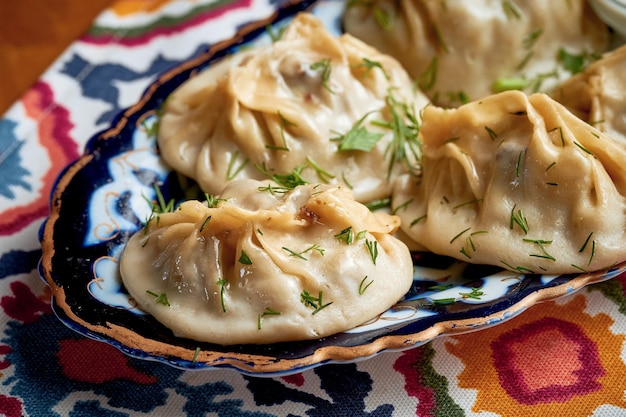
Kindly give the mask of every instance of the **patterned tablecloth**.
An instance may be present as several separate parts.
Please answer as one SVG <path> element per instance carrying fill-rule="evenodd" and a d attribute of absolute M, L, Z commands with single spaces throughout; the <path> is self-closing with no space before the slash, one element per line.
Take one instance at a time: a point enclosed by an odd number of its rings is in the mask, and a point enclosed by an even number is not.
<path fill-rule="evenodd" d="M 133 104 L 156 75 L 205 50 L 212 43 L 231 36 L 232 22 L 247 22 L 268 5 L 255 0 L 168 0 L 142 1 L 120 0 L 96 18 L 90 30 L 73 44 L 0 121 L 0 414 L 8 416 L 173 416 L 392 416 L 626 416 L 626 275 L 587 288 L 554 301 L 542 303 L 501 324 L 473 333 L 443 337 L 408 351 L 384 354 L 354 364 L 326 365 L 299 374 L 277 378 L 254 378 L 230 370 L 184 371 L 162 364 L 129 358 L 112 346 L 86 338 L 63 326 L 51 311 L 49 290 L 39 276 L 37 267 L 41 252 L 37 233 L 48 212 L 49 193 L 60 170 L 78 157 L 90 136 L 106 127 L 117 112 Z"/>

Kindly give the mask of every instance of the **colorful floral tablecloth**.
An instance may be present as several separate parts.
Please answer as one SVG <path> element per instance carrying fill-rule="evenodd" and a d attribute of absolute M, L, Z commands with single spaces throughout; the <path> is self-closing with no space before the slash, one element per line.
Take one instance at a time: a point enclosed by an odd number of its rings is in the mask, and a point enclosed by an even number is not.
<path fill-rule="evenodd" d="M 156 75 L 205 50 L 209 45 L 232 35 L 233 23 L 251 21 L 257 14 L 266 14 L 269 3 L 255 0 L 153 0 L 120 0 L 96 18 L 90 30 L 67 49 L 40 79 L 0 120 L 0 415 L 13 416 L 404 416 L 626 416 L 626 275 L 590 286 L 560 299 L 542 303 L 499 325 L 468 334 L 441 337 L 411 350 L 383 354 L 354 364 L 326 365 L 295 375 L 273 378 L 255 378 L 229 370 L 183 371 L 163 364 L 129 358 L 112 346 L 83 337 L 62 325 L 51 311 L 50 292 L 37 272 L 41 251 L 37 233 L 48 213 L 49 195 L 59 171 L 80 155 L 89 137 L 106 127 L 120 110 L 133 104 Z"/>

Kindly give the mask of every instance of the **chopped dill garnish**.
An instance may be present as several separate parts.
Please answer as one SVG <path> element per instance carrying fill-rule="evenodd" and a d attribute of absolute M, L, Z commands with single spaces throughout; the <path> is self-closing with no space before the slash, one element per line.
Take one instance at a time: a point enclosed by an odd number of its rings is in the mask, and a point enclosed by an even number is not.
<path fill-rule="evenodd" d="M 163 195 L 158 185 L 154 183 L 153 187 L 155 191 L 157 198 L 156 204 L 152 203 L 152 209 L 155 213 L 159 213 L 161 214 L 174 211 L 174 207 L 175 201 L 173 198 L 166 203 Z"/>
<path fill-rule="evenodd" d="M 484 127 L 484 128 L 488 133 L 491 140 L 491 141 L 495 141 L 498 137 L 497 133 L 494 130 L 487 126 Z"/>
<path fill-rule="evenodd" d="M 582 272 L 586 273 L 589 272 L 589 271 L 577 265 L 573 264 L 571 264 L 571 266 L 581 271 Z"/>
<path fill-rule="evenodd" d="M 258 191 L 264 192 L 268 192 L 272 195 L 279 194 L 283 194 L 288 192 L 292 189 L 290 188 L 279 186 L 273 186 L 272 184 L 268 183 L 268 185 L 263 187 L 264 186 L 258 187 Z"/>
<path fill-rule="evenodd" d="M 354 233 L 351 225 L 341 231 L 340 233 L 334 235 L 334 237 L 343 242 L 349 245 L 353 243 L 354 239 Z"/>
<path fill-rule="evenodd" d="M 527 239 L 523 239 L 523 241 L 528 243 L 532 243 L 538 246 L 541 252 L 541 254 L 529 254 L 529 256 L 534 257 L 551 260 L 552 261 L 556 261 L 556 258 L 555 258 L 547 252 L 544 245 L 549 245 L 553 242 L 551 241 L 543 240 Z"/>
<path fill-rule="evenodd" d="M 227 201 L 227 199 L 223 199 L 213 195 L 207 194 L 209 193 L 204 193 L 204 195 L 207 205 L 208 208 L 213 208 L 217 207 L 220 202 Z"/>
<path fill-rule="evenodd" d="M 318 313 L 318 312 L 332 304 L 332 302 L 327 302 L 329 303 L 324 304 L 322 298 L 324 293 L 320 290 L 317 297 L 312 296 L 306 289 L 301 292 L 301 301 L 305 306 L 313 308 L 315 310 L 311 313 L 314 315 Z"/>
<path fill-rule="evenodd" d="M 308 156 L 307 155 L 306 160 L 306 161 L 309 166 L 314 169 L 318 177 L 323 183 L 327 183 L 331 180 L 335 178 L 335 176 L 329 172 L 320 167 L 313 159 Z"/>
<path fill-rule="evenodd" d="M 391 213 L 394 214 L 395 214 L 401 210 L 406 210 L 409 204 L 410 204 L 415 200 L 412 198 L 408 200 L 392 209 Z"/>
<path fill-rule="evenodd" d="M 503 260 L 500 260 L 500 262 L 510 269 L 519 272 L 517 273 L 528 274 L 534 274 L 534 271 L 528 268 L 522 266 L 518 266 L 514 267 L 509 264 Z"/>
<path fill-rule="evenodd" d="M 502 7 L 507 19 L 511 20 L 512 19 L 520 19 L 521 17 L 521 13 L 518 8 L 514 4 L 509 1 L 503 1 L 502 3 Z"/>
<path fill-rule="evenodd" d="M 238 159 L 239 155 L 239 151 L 235 151 L 235 153 L 231 155 L 227 169 L 226 176 L 227 180 L 231 180 L 235 178 L 245 167 L 249 163 L 249 159 L 247 158 L 240 164 L 236 167 L 235 165 Z"/>
<path fill-rule="evenodd" d="M 412 227 L 417 224 L 423 220 L 424 220 L 427 218 L 427 214 L 425 214 L 423 215 L 418 217 L 412 220 L 410 224 L 410 227 Z"/>
<path fill-rule="evenodd" d="M 361 59 L 363 62 L 353 66 L 357 68 L 364 67 L 365 70 L 362 77 L 367 77 L 372 70 L 376 68 L 380 69 L 385 78 L 385 79 L 389 80 L 390 78 L 389 74 L 386 71 L 380 62 L 371 60 L 365 57 Z"/>
<path fill-rule="evenodd" d="M 365 204 L 367 208 L 371 211 L 373 211 L 384 208 L 390 207 L 391 203 L 391 199 L 389 198 L 382 198 L 384 199 L 375 200 L 371 202 Z"/>
<path fill-rule="evenodd" d="M 324 252 L 325 250 L 318 245 L 314 244 L 304 250 L 300 252 L 296 252 L 286 247 L 282 247 L 282 249 L 289 253 L 290 255 L 291 256 L 299 258 L 303 260 L 308 260 L 307 258 L 303 256 L 305 254 L 312 251 L 317 251 L 322 256 L 324 256 Z"/>
<path fill-rule="evenodd" d="M 543 73 L 536 75 L 534 79 L 529 80 L 528 87 L 530 91 L 534 93 L 538 92 L 541 88 L 543 83 L 546 79 L 553 78 L 558 78 L 558 72 L 555 70 L 549 72 Z"/>
<path fill-rule="evenodd" d="M 265 166 L 265 162 L 261 166 L 255 165 L 255 168 L 265 175 L 280 186 L 287 190 L 291 190 L 300 185 L 305 185 L 309 183 L 302 177 L 301 173 L 308 165 L 304 164 L 296 167 L 289 173 L 283 174 L 273 173 Z M 271 191 L 272 189 L 270 186 L 270 190 L 264 189 L 260 191 Z M 277 191 L 275 186 L 272 191 Z"/>
<path fill-rule="evenodd" d="M 565 141 L 562 129 L 562 127 L 558 126 L 548 131 L 548 133 L 553 133 L 551 132 L 557 131 L 559 132 L 559 136 L 561 141 L 561 146 L 565 147 Z"/>
<path fill-rule="evenodd" d="M 143 119 L 141 122 L 141 127 L 145 130 L 147 137 L 152 137 L 157 135 L 159 129 L 161 118 L 164 112 L 162 108 L 157 108 L 154 112 L 156 119 L 152 124 L 148 124 L 147 120 L 148 118 Z"/>
<path fill-rule="evenodd" d="M 352 184 L 349 182 L 345 175 L 345 172 L 342 171 L 341 176 L 342 180 L 347 187 L 352 190 L 353 188 Z"/>
<path fill-rule="evenodd" d="M 434 285 L 427 288 L 427 290 L 432 291 L 443 291 L 453 287 L 453 284 L 441 284 L 437 285 Z"/>
<path fill-rule="evenodd" d="M 157 227 L 160 220 L 160 215 L 166 213 L 174 211 L 175 205 L 175 200 L 172 198 L 166 203 L 163 195 L 158 184 L 156 183 L 152 185 L 156 195 L 156 201 L 152 201 L 144 197 L 146 201 L 147 201 L 151 208 L 151 212 L 146 220 L 145 225 L 143 230 L 144 234 L 147 233 L 149 226 L 153 219 L 156 219 Z"/>
<path fill-rule="evenodd" d="M 575 145 L 584 152 L 590 155 L 594 155 L 593 154 L 591 151 L 587 149 L 582 145 L 576 141 L 573 141 L 574 145 Z"/>
<path fill-rule="evenodd" d="M 526 36 L 523 40 L 523 44 L 524 48 L 528 50 L 533 48 L 540 37 L 543 33 L 543 29 L 537 29 L 526 35 Z"/>
<path fill-rule="evenodd" d="M 166 306 L 170 306 L 170 304 L 166 294 L 164 293 L 158 294 L 147 289 L 146 293 L 156 298 L 156 303 L 161 304 Z"/>
<path fill-rule="evenodd" d="M 225 298 L 224 296 L 226 287 L 228 283 L 228 281 L 224 279 L 221 279 L 216 282 L 217 285 L 220 285 L 220 299 L 222 310 L 225 314 L 226 310 L 225 302 Z"/>
<path fill-rule="evenodd" d="M 596 242 L 594 239 L 592 242 L 591 254 L 588 262 L 588 266 L 590 265 L 595 255 L 595 252 Z"/>
<path fill-rule="evenodd" d="M 374 19 L 380 27 L 384 30 L 389 32 L 393 30 L 393 22 L 389 13 L 385 10 L 379 7 L 373 7 L 372 11 Z"/>
<path fill-rule="evenodd" d="M 511 211 L 509 229 L 510 227 L 511 231 L 516 223 L 522 230 L 525 235 L 528 234 L 529 229 L 528 222 L 526 218 L 520 208 L 516 213 L 515 210 L 516 206 L 515 204 Z"/>
<path fill-rule="evenodd" d="M 446 93 L 446 95 L 447 99 L 451 102 L 457 102 L 461 105 L 463 105 L 469 103 L 469 97 L 466 92 L 462 91 L 450 91 Z"/>
<path fill-rule="evenodd" d="M 422 74 L 417 78 L 416 83 L 419 88 L 423 91 L 426 92 L 433 88 L 436 83 L 437 79 L 438 63 L 438 57 L 436 54 L 432 59 L 428 66 Z"/>
<path fill-rule="evenodd" d="M 257 329 L 261 331 L 262 325 L 262 321 L 264 317 L 272 315 L 280 315 L 281 313 L 272 309 L 273 308 L 266 307 L 265 311 L 263 313 L 259 314 L 258 313 L 257 322 Z"/>
<path fill-rule="evenodd" d="M 591 239 L 593 233 L 592 231 L 587 237 L 581 248 L 579 249 L 579 253 L 582 253 L 586 248 L 590 241 L 591 240 L 591 253 L 588 263 L 588 267 L 590 265 L 595 255 L 595 247 L 596 241 Z"/>
<path fill-rule="evenodd" d="M 201 234 L 203 232 L 208 224 L 212 217 L 213 216 L 208 215 L 203 222 L 199 230 Z"/>
<path fill-rule="evenodd" d="M 378 243 L 376 240 L 370 241 L 369 239 L 365 239 L 365 244 L 370 255 L 372 261 L 375 266 L 378 255 Z"/>
<path fill-rule="evenodd" d="M 374 280 L 372 279 L 368 282 L 366 282 L 368 278 L 368 276 L 365 276 L 361 281 L 359 285 L 358 291 L 359 295 L 363 295 L 366 290 L 373 284 Z"/>
<path fill-rule="evenodd" d="M 201 349 L 200 347 L 196 347 L 194 355 L 192 359 L 191 364 L 193 367 L 197 362 L 198 358 L 201 351 Z"/>
<path fill-rule="evenodd" d="M 279 109 L 277 112 L 277 114 L 281 122 L 281 125 L 285 127 L 297 127 L 297 124 L 293 122 L 292 122 L 282 115 L 282 114 Z"/>
<path fill-rule="evenodd" d="M 322 84 L 325 89 L 329 92 L 334 94 L 334 92 L 330 86 L 329 83 L 332 70 L 330 58 L 326 58 L 313 63 L 310 65 L 310 69 L 316 71 L 321 69 L 322 75 Z"/>
<path fill-rule="evenodd" d="M 456 299 L 452 297 L 448 298 L 436 299 L 432 299 L 433 304 L 438 305 L 447 305 L 452 304 L 456 302 Z"/>
<path fill-rule="evenodd" d="M 590 232 L 590 233 L 587 237 L 581 248 L 580 248 L 578 252 L 581 253 L 584 251 L 591 238 L 593 234 L 593 232 Z"/>
<path fill-rule="evenodd" d="M 287 26 L 283 26 L 276 30 L 275 27 L 270 24 L 269 24 L 265 26 L 266 31 L 271 39 L 272 43 L 274 43 L 280 40 Z"/>
<path fill-rule="evenodd" d="M 484 293 L 481 289 L 480 287 L 472 287 L 470 292 L 469 293 L 465 292 L 459 292 L 459 295 L 466 299 L 468 298 L 480 300 L 480 297 L 484 295 Z"/>
<path fill-rule="evenodd" d="M 411 160 L 411 156 L 415 161 L 419 161 L 421 157 L 422 144 L 418 136 L 420 124 L 414 109 L 405 103 L 397 100 L 390 89 L 386 99 L 386 103 L 391 115 L 391 121 L 372 121 L 372 124 L 384 128 L 389 129 L 393 132 L 392 139 L 385 151 L 385 156 L 389 158 L 387 178 L 391 178 L 391 174 L 395 163 L 404 162 L 410 173 L 416 174 L 419 170 Z"/>
<path fill-rule="evenodd" d="M 522 158 L 525 152 L 523 149 L 519 154 L 518 157 L 516 164 L 515 170 L 516 174 L 516 178 L 520 176 L 520 168 L 522 160 Z"/>
<path fill-rule="evenodd" d="M 281 151 L 290 151 L 287 145 L 287 142 L 285 134 L 285 127 L 297 127 L 297 125 L 287 119 L 282 115 L 280 111 L 276 111 L 280 121 L 280 133 L 283 144 L 282 146 L 272 145 L 266 145 L 265 148 Z"/>
<path fill-rule="evenodd" d="M 475 204 L 479 204 L 483 202 L 483 200 L 481 197 L 480 199 L 476 199 L 461 203 L 451 208 L 453 210 L 455 210 L 462 207 Z"/>
<path fill-rule="evenodd" d="M 547 172 L 549 170 L 556 165 L 557 162 L 555 161 L 553 161 L 546 169 L 545 171 Z"/>
<path fill-rule="evenodd" d="M 451 239 L 449 243 L 453 243 L 453 242 L 464 234 L 472 228 L 470 227 L 468 227 L 468 228 L 460 232 Z"/>
<path fill-rule="evenodd" d="M 437 48 L 439 52 L 448 53 L 449 51 L 448 47 L 438 26 L 433 24 L 432 29 L 434 34 L 437 41 Z"/>

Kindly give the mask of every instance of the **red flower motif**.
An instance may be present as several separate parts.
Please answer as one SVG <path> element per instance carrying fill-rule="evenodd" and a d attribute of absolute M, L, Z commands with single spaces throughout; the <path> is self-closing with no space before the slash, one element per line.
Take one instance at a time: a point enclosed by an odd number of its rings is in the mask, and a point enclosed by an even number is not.
<path fill-rule="evenodd" d="M 131 367 L 129 363 L 129 358 L 117 349 L 110 345 L 89 339 L 68 339 L 60 341 L 60 348 L 57 357 L 64 374 L 69 378 L 77 381 L 98 384 L 124 378 L 138 384 L 148 385 L 156 382 L 155 377 L 144 374 Z"/>
<path fill-rule="evenodd" d="M 577 324 L 552 317 L 546 317 L 503 334 L 491 343 L 495 366 L 498 371 L 500 382 L 509 395 L 521 403 L 528 404 L 551 402 L 564 402 L 576 395 L 584 395 L 602 389 L 598 379 L 605 375 L 595 343 L 585 335 L 584 331 Z M 542 372 L 549 368 L 551 372 Z"/>
<path fill-rule="evenodd" d="M 300 373 L 292 375 L 290 375 L 282 377 L 283 381 L 284 381 L 289 384 L 292 384 L 298 387 L 301 387 L 305 382 L 304 376 Z"/>
<path fill-rule="evenodd" d="M 61 169 L 80 155 L 77 144 L 71 139 L 70 132 L 73 126 L 68 110 L 54 101 L 53 91 L 49 85 L 43 82 L 37 82 L 24 96 L 21 101 L 26 116 L 37 123 L 37 134 L 40 146 L 47 151 L 50 166 L 47 171 L 42 173 L 38 180 L 43 184 L 32 200 L 17 204 L 1 212 L 2 216 L 0 220 L 0 235 L 9 235 L 15 233 L 30 224 L 36 219 L 46 216 L 49 210 L 49 195 L 57 175 Z"/>
<path fill-rule="evenodd" d="M 18 281 L 11 283 L 10 288 L 15 296 L 5 296 L 0 299 L 0 305 L 6 314 L 10 317 L 27 324 L 32 323 L 38 319 L 41 314 L 49 314 L 52 312 L 50 304 L 38 298 L 27 285 L 22 282 Z"/>
<path fill-rule="evenodd" d="M 426 358 L 424 352 L 427 346 L 417 348 L 406 351 L 402 355 L 394 364 L 394 369 L 404 375 L 405 381 L 405 389 L 407 394 L 418 399 L 418 404 L 416 414 L 422 417 L 431 417 L 435 408 L 435 393 L 432 387 L 427 386 L 423 383 L 424 375 L 427 371 L 422 364 L 425 359 L 429 359 L 426 361 L 430 366 L 430 358 Z"/>
<path fill-rule="evenodd" d="M 0 394 L 0 415 L 7 417 L 19 417 L 23 415 L 22 404 L 17 398 L 7 396 Z"/>

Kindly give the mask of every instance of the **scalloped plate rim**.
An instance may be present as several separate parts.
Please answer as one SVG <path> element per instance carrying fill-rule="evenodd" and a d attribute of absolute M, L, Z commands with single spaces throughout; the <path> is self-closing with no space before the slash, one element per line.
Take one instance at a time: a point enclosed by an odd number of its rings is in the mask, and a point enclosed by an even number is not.
<path fill-rule="evenodd" d="M 278 6 L 271 16 L 261 20 L 250 22 L 237 32 L 235 36 L 212 45 L 205 53 L 186 61 L 163 73 L 145 89 L 139 100 L 133 105 L 119 112 L 112 120 L 109 127 L 93 135 L 85 145 L 83 155 L 63 169 L 57 176 L 50 194 L 50 214 L 44 221 L 39 230 L 39 237 L 42 247 L 42 254 L 38 267 L 40 277 L 51 289 L 52 308 L 55 314 L 64 325 L 76 332 L 92 339 L 107 343 L 133 358 L 159 362 L 184 370 L 205 370 L 228 369 L 252 376 L 283 376 L 304 371 L 328 363 L 351 363 L 367 359 L 387 351 L 403 351 L 427 343 L 440 336 L 466 333 L 495 325 L 511 318 L 538 303 L 553 300 L 559 297 L 579 290 L 587 285 L 611 279 L 615 274 L 602 275 L 604 271 L 581 274 L 564 283 L 553 286 L 545 286 L 531 292 L 510 306 L 487 315 L 456 320 L 442 320 L 427 328 L 407 335 L 383 335 L 368 343 L 352 347 L 338 346 L 326 346 L 318 348 L 311 354 L 297 359 L 278 359 L 263 355 L 186 350 L 188 359 L 181 356 L 173 357 L 160 353 L 160 349 L 147 351 L 139 345 L 147 340 L 158 347 L 161 342 L 138 335 L 139 340 L 121 340 L 99 330 L 102 326 L 86 322 L 65 303 L 64 287 L 55 281 L 51 265 L 55 250 L 54 239 L 54 226 L 60 216 L 62 194 L 78 172 L 94 159 L 93 152 L 102 141 L 115 140 L 129 127 L 129 122 L 141 111 L 150 111 L 145 108 L 151 100 L 158 99 L 158 93 L 173 79 L 211 59 L 217 53 L 224 52 L 260 29 L 263 23 L 271 22 L 291 8 L 305 10 L 323 0 L 290 0 Z M 613 269 L 623 270 L 626 266 L 626 261 Z"/>

